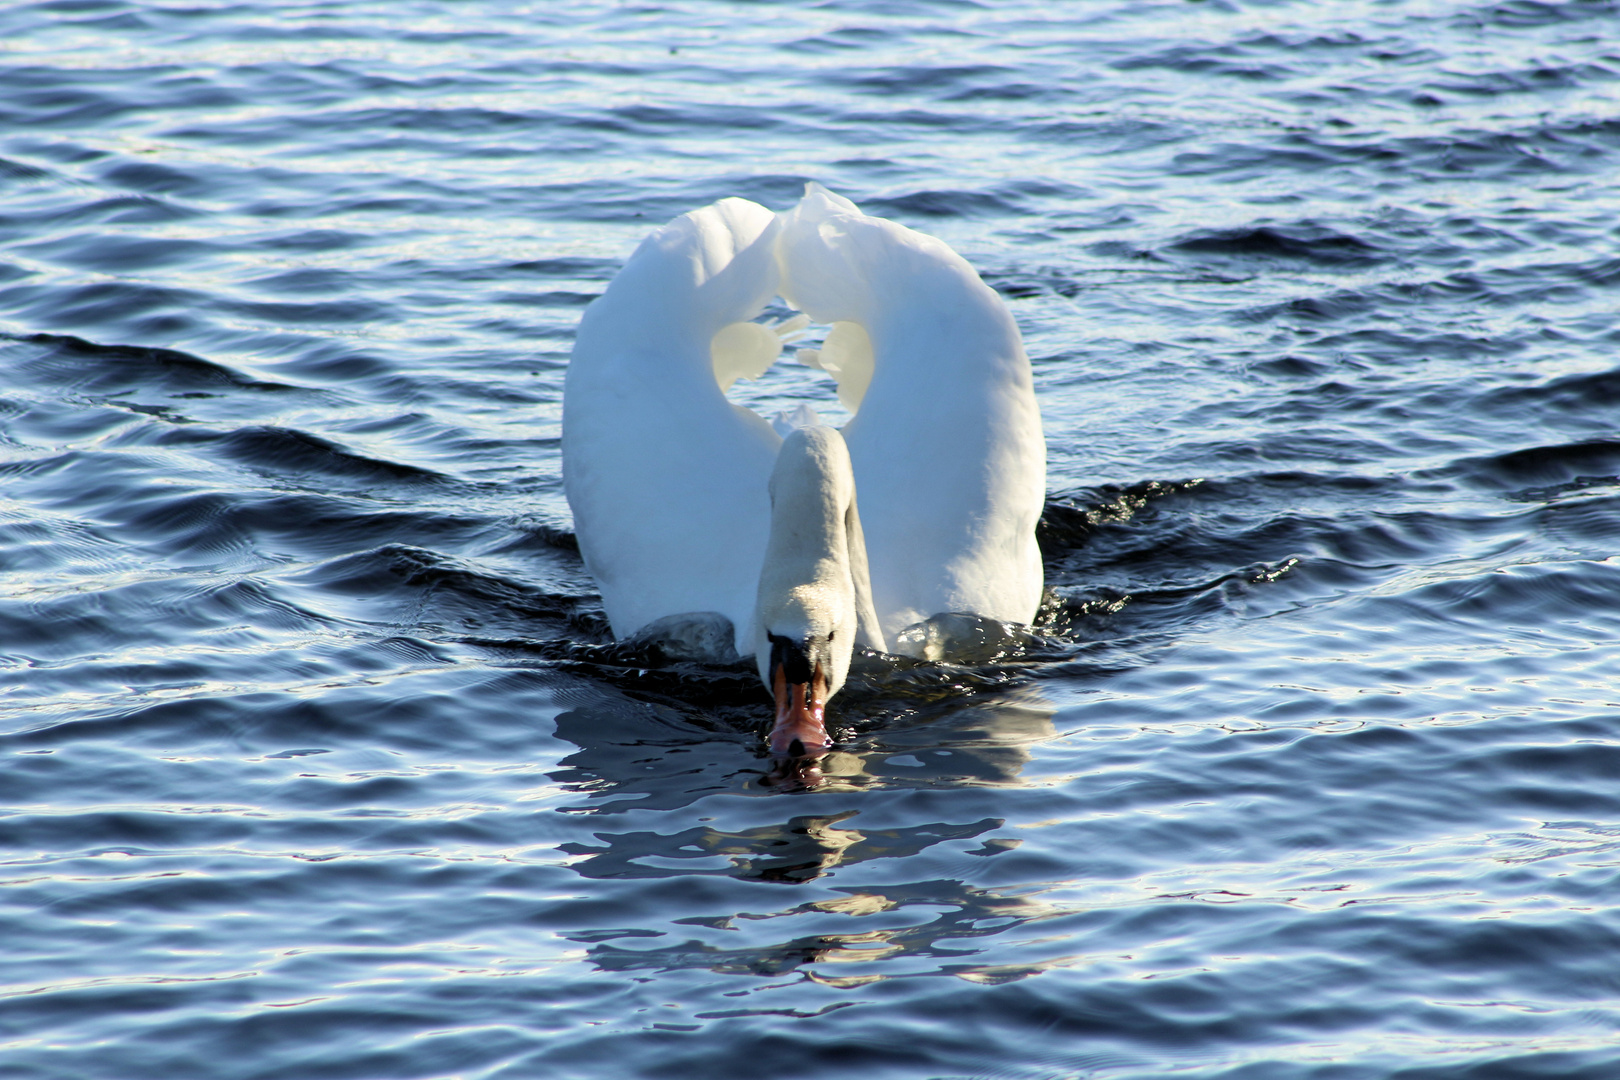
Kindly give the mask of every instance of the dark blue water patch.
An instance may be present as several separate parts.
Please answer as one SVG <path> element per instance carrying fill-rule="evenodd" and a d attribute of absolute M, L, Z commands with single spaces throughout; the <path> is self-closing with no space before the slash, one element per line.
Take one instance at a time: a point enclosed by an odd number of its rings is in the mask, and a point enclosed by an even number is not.
<path fill-rule="evenodd" d="M 1368 290 L 1338 289 L 1325 291 L 1319 294 L 1231 310 L 1228 317 L 1235 323 L 1254 323 L 1299 322 L 1320 325 L 1331 325 L 1379 312 L 1378 298 L 1368 295 Z M 1416 293 L 1420 287 L 1409 284 L 1387 288 L 1388 292 Z"/>
<path fill-rule="evenodd" d="M 84 126 L 105 125 L 124 115 L 135 111 L 135 106 L 89 91 L 74 90 L 28 94 L 12 100 L 18 107 L 0 106 L 0 118 L 11 130 L 46 129 L 56 128 L 71 130 Z M 42 106 L 54 108 L 54 112 L 44 113 L 38 111 Z"/>
<path fill-rule="evenodd" d="M 1319 379 L 1332 372 L 1333 366 L 1328 363 L 1298 356 L 1288 355 L 1256 361 L 1250 364 L 1247 370 L 1257 375 L 1284 380 L 1291 382 L 1306 379 Z"/>
<path fill-rule="evenodd" d="M 1578 150 L 1571 156 L 1569 146 L 1550 146 L 1557 157 L 1550 157 L 1536 145 L 1511 133 L 1463 130 L 1440 142 L 1422 141 L 1400 147 L 1403 158 L 1419 158 L 1419 166 L 1437 177 L 1449 174 L 1470 179 L 1520 179 L 1539 178 L 1565 171 L 1558 157 L 1586 155 Z"/>
<path fill-rule="evenodd" d="M 1192 130 L 1187 124 L 1168 117 L 1150 116 L 1121 117 L 1103 113 L 1090 117 L 1067 117 L 1023 125 L 1010 134 L 1023 141 L 1069 147 L 1083 146 L 1092 150 L 1103 161 L 1110 156 L 1142 152 L 1177 143 L 1187 138 Z"/>
<path fill-rule="evenodd" d="M 29 402 L 26 406 L 19 404 L 15 406 L 16 418 L 6 424 L 7 441 L 14 446 L 33 449 L 63 444 L 84 443 L 115 436 L 133 420 L 131 413 L 162 415 L 170 411 L 165 406 L 88 408 Z"/>
<path fill-rule="evenodd" d="M 1201 461 L 1211 472 L 1231 473 L 1244 470 L 1262 470 L 1292 467 L 1326 468 L 1349 462 L 1381 460 L 1389 451 L 1389 437 L 1369 424 L 1359 429 L 1339 420 L 1313 429 L 1286 422 L 1274 425 L 1283 431 L 1263 445 L 1257 444 L 1249 431 L 1213 428 L 1211 438 L 1199 440 L 1178 450 L 1173 460 L 1148 459 L 1149 463 L 1168 466 L 1191 459 Z M 1268 403 L 1256 411 L 1287 421 L 1305 421 L 1321 414 L 1306 394 L 1295 394 L 1292 400 L 1279 405 Z M 1188 410 L 1196 419 L 1211 421 L 1231 420 L 1230 414 L 1216 406 Z M 1356 410 L 1374 412 L 1377 402 Z M 1423 447 L 1434 449 L 1433 441 L 1424 440 Z M 1401 419 L 1398 409 L 1392 419 Z"/>
<path fill-rule="evenodd" d="M 1503 627 L 1528 628 L 1547 635 L 1545 641 L 1582 640 L 1595 631 L 1611 633 L 1617 621 L 1612 613 L 1620 590 L 1620 579 L 1605 562 L 1574 562 L 1512 567 L 1478 576 L 1429 584 L 1412 589 L 1403 598 L 1382 603 L 1375 617 L 1395 624 L 1446 626 L 1479 638 L 1488 638 Z M 1573 802 L 1569 813 L 1608 813 L 1601 803 L 1611 796 L 1581 788 L 1557 796 L 1541 795 L 1543 800 L 1566 798 Z"/>
<path fill-rule="evenodd" d="M 1340 159 L 1334 148 L 1315 145 L 1299 138 L 1280 145 L 1243 144 L 1226 141 L 1176 153 L 1164 167 L 1169 173 L 1186 178 L 1220 179 L 1230 183 L 1263 181 L 1281 171 L 1295 172 L 1308 176 L 1338 166 Z"/>
<path fill-rule="evenodd" d="M 594 816 L 683 808 L 711 793 L 753 789 L 763 797 L 767 790 L 758 784 L 769 768 L 758 751 L 762 738 L 759 732 L 698 725 L 674 710 L 654 703 L 625 700 L 563 711 L 556 718 L 557 737 L 577 744 L 581 749 L 564 757 L 548 777 L 572 796 L 569 812 Z"/>
<path fill-rule="evenodd" d="M 851 107 L 812 106 L 806 108 L 807 113 L 824 121 L 831 129 L 830 136 L 845 145 L 867 145 L 880 146 L 887 142 L 882 133 L 887 129 L 914 130 L 921 132 L 954 133 L 957 137 L 1005 135 L 1006 127 L 995 119 L 970 112 L 949 112 L 918 108 L 906 108 L 882 113 Z"/>
<path fill-rule="evenodd" d="M 0 182 L 10 187 L 20 187 L 34 184 L 56 178 L 50 170 L 22 162 L 0 157 Z"/>
<path fill-rule="evenodd" d="M 909 18 L 927 19 L 956 18 L 986 11 L 988 6 L 981 0 L 828 0 L 823 6 L 828 10 L 855 13 L 882 18 L 904 19 Z M 952 26 L 947 22 L 934 22 L 930 21 L 907 27 L 913 33 L 924 32 L 934 37 L 966 36 L 967 32 Z"/>
<path fill-rule="evenodd" d="M 189 327 L 195 323 L 188 313 L 208 304 L 204 294 L 193 290 L 122 281 L 99 281 L 76 285 L 46 285 L 30 280 L 0 289 L 0 306 L 10 310 L 12 317 L 25 320 L 24 324 L 87 333 L 93 329 L 108 336 L 144 337 L 146 320 L 164 315 L 180 319 Z"/>
<path fill-rule="evenodd" d="M 1602 289 L 1612 288 L 1620 278 L 1620 260 L 1594 259 L 1490 269 L 1452 274 L 1430 285 L 1440 296 L 1483 303 L 1499 308 L 1574 302 L 1590 298 L 1592 285 Z"/>
<path fill-rule="evenodd" d="M 373 238 L 367 234 L 335 229 L 301 229 L 296 231 L 269 236 L 255 238 L 253 242 L 256 246 L 277 250 L 316 252 L 326 252 L 344 250 L 373 242 Z"/>
<path fill-rule="evenodd" d="M 221 69 L 219 79 L 239 88 L 253 100 L 263 102 L 280 102 L 293 109 L 314 110 L 352 102 L 357 92 L 370 91 L 393 93 L 408 90 L 414 84 L 404 72 L 398 78 L 354 66 L 341 60 L 303 63 L 291 60 L 265 61 L 231 65 Z M 438 77 L 423 76 L 422 88 L 430 92 L 449 88 L 451 84 Z M 270 131 L 287 131 L 291 114 L 278 118 L 266 118 Z M 455 85 L 466 85 L 458 79 Z"/>
<path fill-rule="evenodd" d="M 90 594 L 72 592 L 8 603 L 9 615 L 0 645 L 11 657 L 26 657 L 31 661 L 59 661 L 89 654 L 114 653 L 147 637 L 151 625 L 159 624 L 178 637 L 230 625 L 246 617 L 268 617 L 271 624 L 284 623 L 289 615 L 297 625 L 310 617 L 269 594 L 262 585 L 244 581 L 226 585 L 200 583 L 178 586 L 171 581 L 151 579 Z"/>
<path fill-rule="evenodd" d="M 997 65 L 975 65 L 924 66 L 920 65 L 889 67 L 867 73 L 823 73 L 819 80 L 825 84 L 840 83 L 857 92 L 887 97 L 911 94 L 944 98 L 958 97 L 965 92 L 1000 85 L 1005 79 L 1018 77 L 1012 70 Z"/>
<path fill-rule="evenodd" d="M 162 440 L 161 445 L 187 448 L 206 443 L 207 450 L 271 476 L 310 479 L 348 479 L 371 485 L 412 487 L 446 482 L 447 478 L 438 472 L 402 462 L 375 458 L 354 451 L 321 436 L 300 430 L 263 426 L 251 426 L 224 433 L 188 428 L 175 429 Z"/>
<path fill-rule="evenodd" d="M 554 221 L 616 223 L 636 221 L 653 228 L 690 209 L 728 196 L 739 196 L 770 206 L 790 205 L 802 196 L 808 177 L 794 174 L 729 172 L 722 175 L 664 176 L 662 185 L 647 188 L 640 182 L 619 182 L 604 180 L 580 183 L 568 182 L 540 185 L 517 185 L 491 194 L 495 204 L 521 207 L 524 214 Z M 616 266 L 603 262 L 606 280 Z"/>
<path fill-rule="evenodd" d="M 1230 317 L 1237 323 L 1265 323 L 1296 330 L 1302 325 L 1310 329 L 1290 347 L 1332 358 L 1335 366 L 1368 361 L 1398 369 L 1423 361 L 1458 359 L 1488 363 L 1499 357 L 1522 357 L 1516 368 L 1536 369 L 1529 361 L 1554 353 L 1568 353 L 1572 342 L 1588 335 L 1599 340 L 1612 329 L 1603 319 L 1592 319 L 1582 308 L 1601 299 L 1589 285 L 1573 283 L 1605 273 L 1605 267 L 1574 264 L 1489 272 L 1452 274 L 1440 280 L 1379 282 L 1355 289 L 1311 289 L 1312 295 L 1257 306 L 1234 308 Z M 1482 304 L 1510 313 L 1522 313 L 1535 322 L 1522 333 L 1500 334 L 1459 333 L 1451 326 L 1436 334 L 1434 326 L 1419 330 L 1433 311 L 1477 312 Z M 1418 395 L 1413 405 L 1424 408 L 1439 403 Z M 1487 369 L 1512 379 L 1511 371 L 1494 364 Z M 1575 381 L 1602 378 L 1595 374 L 1561 378 Z M 1498 388 L 1492 388 L 1480 401 L 1492 401 Z M 1601 384 L 1591 388 L 1601 394 Z"/>
<path fill-rule="evenodd" d="M 1613 13 L 1607 3 L 1588 0 L 1571 4 L 1547 3 L 1540 0 L 1510 0 L 1504 3 L 1461 8 L 1450 16 L 1450 20 L 1460 28 L 1477 29 L 1485 24 L 1516 28 L 1530 28 L 1606 18 Z"/>
<path fill-rule="evenodd" d="M 1604 508 L 1570 508 L 1576 519 L 1566 522 L 1544 517 L 1539 507 L 1505 517 L 1498 512 L 1442 513 L 1389 508 L 1391 500 L 1418 506 L 1425 490 L 1403 479 L 1276 473 L 1175 485 L 1154 482 L 1115 492 L 1096 492 L 1048 504 L 1041 531 L 1049 583 L 1060 590 L 1062 605 L 1056 624 L 1084 640 L 1184 629 L 1215 616 L 1230 617 L 1257 604 L 1264 610 L 1279 609 L 1312 598 L 1332 597 L 1384 580 L 1404 566 L 1439 563 L 1465 552 L 1482 553 L 1517 544 L 1544 530 L 1557 530 L 1567 544 L 1589 532 L 1586 519 Z M 1452 479 L 1449 470 L 1428 479 Z"/>
<path fill-rule="evenodd" d="M 389 321 L 397 317 L 398 309 L 393 303 L 352 299 L 319 301 L 305 303 L 219 300 L 215 305 L 216 309 L 227 314 L 246 316 L 278 325 L 295 327 L 361 324 Z"/>
<path fill-rule="evenodd" d="M 1408 368 L 1415 362 L 1438 360 L 1474 362 L 1519 356 L 1530 348 L 1530 344 L 1520 337 L 1453 330 L 1439 333 L 1408 326 L 1371 327 L 1324 335 L 1309 346 L 1325 355 L 1352 356 L 1362 363 Z M 1257 362 L 1250 367 L 1251 371 L 1301 378 L 1329 374 L 1337 365 L 1301 357 L 1288 357 Z M 1414 406 L 1444 408 L 1455 404 L 1455 390 L 1448 387 L 1443 400 L 1429 400 L 1419 388 L 1407 387 L 1398 392 L 1408 394 Z M 1408 301 L 1415 306 L 1420 298 L 1412 296 Z"/>
<path fill-rule="evenodd" d="M 144 754 L 215 747 L 235 759 L 309 747 L 357 751 L 362 770 L 398 766 L 397 755 L 426 752 L 430 759 L 501 765 L 554 760 L 549 718 L 557 712 L 552 699 L 578 683 L 559 672 L 469 670 L 458 663 L 467 653 L 451 644 L 391 632 L 358 641 L 350 635 L 310 636 L 324 621 L 278 600 L 283 617 L 261 625 L 271 646 L 238 653 L 243 685 L 223 688 L 206 686 L 169 700 L 143 700 L 141 696 L 107 697 L 93 709 L 36 708 L 7 718 L 7 749 L 111 745 Z M 188 649 L 186 657 L 221 672 L 234 655 L 228 647 L 216 653 L 205 647 Z M 221 785 L 209 798 L 233 802 L 228 771 L 214 774 Z M 468 699 L 453 719 L 442 716 L 443 705 L 462 695 Z M 43 670 L 63 673 L 63 685 L 71 684 L 72 669 L 59 663 Z M 337 777 L 351 775 L 350 765 L 333 765 Z M 128 677 L 128 668 L 111 672 L 110 678 Z M 293 764 L 298 772 L 310 772 L 308 765 Z"/>
<path fill-rule="evenodd" d="M 1013 81 L 987 86 L 965 89 L 943 96 L 942 100 L 949 102 L 1001 101 L 1038 102 L 1056 105 L 1068 101 L 1074 97 L 1073 93 L 1065 88 L 1055 87 L 1051 84 Z"/>
<path fill-rule="evenodd" d="M 1028 269 L 1013 271 L 988 269 L 981 274 L 982 279 L 1004 297 L 1013 300 L 1018 300 L 1051 295 L 1074 299 L 1086 288 L 1081 282 L 1062 273 L 1044 268 L 1032 272 Z M 1044 361 L 1053 360 L 1059 363 L 1068 358 L 1052 358 L 1034 357 L 1033 362 L 1038 365 Z"/>
<path fill-rule="evenodd" d="M 1306 220 L 1293 223 L 1214 231 L 1201 230 L 1168 245 L 1170 250 L 1211 258 L 1216 261 L 1223 259 L 1284 259 L 1305 261 L 1328 267 L 1363 268 L 1383 261 L 1387 256 L 1374 245 L 1356 236 L 1344 233 L 1313 221 Z"/>
<path fill-rule="evenodd" d="M 404 508 L 419 499 L 423 486 L 415 473 L 407 473 L 406 490 L 417 497 L 388 500 L 370 492 L 363 475 L 319 472 L 310 478 L 317 491 L 297 492 L 230 490 L 172 481 L 188 472 L 185 459 L 162 458 L 170 473 L 170 482 L 150 480 L 151 459 L 140 454 L 73 451 L 7 468 L 14 489 L 45 505 L 87 516 L 118 530 L 121 542 L 150 559 L 181 566 L 196 558 L 211 562 L 227 554 L 262 550 L 276 558 L 319 559 L 396 543 L 455 550 L 490 535 L 491 519 L 472 513 L 419 512 Z M 328 488 L 346 475 L 359 490 L 347 496 L 328 494 Z M 316 449 L 317 464 L 334 464 L 326 452 Z M 396 472 L 386 464 L 380 475 L 395 483 Z M 339 457 L 335 464 L 344 469 L 349 464 Z M 209 481 L 221 478 L 210 468 Z"/>
<path fill-rule="evenodd" d="M 395 544 L 326 562 L 287 578 L 301 587 L 364 601 L 348 606 L 351 615 L 376 622 L 418 626 L 434 625 L 481 638 L 501 634 L 548 638 L 568 636 L 573 630 L 571 619 L 586 604 L 594 609 L 594 600 L 546 592 L 527 582 L 507 578 L 424 549 Z"/>
<path fill-rule="evenodd" d="M 330 268 L 304 267 L 281 271 L 243 283 L 261 291 L 296 295 L 341 293 L 353 290 L 361 276 L 355 272 Z"/>
<path fill-rule="evenodd" d="M 1440 135 L 1389 137 L 1381 132 L 1365 136 L 1354 131 L 1323 134 L 1301 131 L 1286 132 L 1263 146 L 1243 147 L 1227 143 L 1199 151 L 1184 152 L 1175 158 L 1174 167 L 1191 175 L 1227 175 L 1232 179 L 1256 179 L 1268 168 L 1309 169 L 1327 167 L 1356 170 L 1372 187 L 1393 189 L 1402 186 L 1387 179 L 1394 168 L 1437 181 L 1481 182 L 1493 179 L 1528 179 L 1554 176 L 1560 173 L 1586 173 L 1599 166 L 1606 150 L 1554 134 L 1539 128 L 1505 131 L 1463 128 Z"/>
<path fill-rule="evenodd" d="M 1595 440 L 1568 444 L 1533 446 L 1455 462 L 1443 469 L 1421 474 L 1458 479 L 1469 485 L 1496 492 L 1516 501 L 1544 502 L 1571 491 L 1620 483 L 1620 441 Z"/>
<path fill-rule="evenodd" d="M 48 240 L 19 245 L 17 249 L 36 259 L 66 266 L 112 274 L 136 273 L 188 263 L 205 261 L 223 250 L 215 243 L 172 237 L 136 237 L 106 233 L 81 233 L 55 237 Z"/>
<path fill-rule="evenodd" d="M 1211 74 L 1251 82 L 1274 82 L 1284 80 L 1298 73 L 1297 61 L 1282 62 L 1261 60 L 1263 53 L 1285 50 L 1273 50 L 1266 41 L 1252 43 L 1237 43 L 1220 46 L 1201 45 L 1175 46 L 1153 53 L 1111 61 L 1109 66 L 1119 71 L 1150 70 L 1167 70 L 1183 73 Z"/>
<path fill-rule="evenodd" d="M 253 378 L 219 363 L 176 350 L 151 347 L 96 343 L 70 335 L 39 333 L 28 335 L 0 335 L 4 339 L 39 347 L 38 353 L 20 366 L 34 382 L 50 386 L 58 393 L 87 393 L 99 395 L 121 395 L 138 392 L 143 396 L 196 394 L 202 392 L 286 392 L 298 389 L 292 385 Z"/>
<path fill-rule="evenodd" d="M 869 199 L 865 202 L 877 212 L 902 219 L 916 217 L 928 218 L 949 217 L 999 217 L 1017 213 L 1019 209 L 1016 203 L 996 193 L 984 191 L 923 190 L 896 196 Z"/>
<path fill-rule="evenodd" d="M 957 217 L 993 219 L 1034 214 L 1042 206 L 1056 200 L 1082 200 L 1089 194 L 1085 189 L 1059 181 L 1032 179 L 1004 182 L 979 190 L 922 189 L 899 194 L 872 196 L 862 200 L 863 205 L 879 208 L 900 220 Z M 982 272 L 988 282 L 998 277 L 995 267 L 985 267 Z"/>
<path fill-rule="evenodd" d="M 287 354 L 285 358 L 260 365 L 270 372 L 285 371 L 298 379 L 329 384 L 336 392 L 353 392 L 354 388 L 388 379 L 398 372 L 398 363 L 383 357 L 356 350 L 352 342 L 324 337 L 295 336 L 278 342 L 265 335 L 259 351 L 266 353 L 277 352 Z"/>
<path fill-rule="evenodd" d="M 41 137 L 18 134 L 6 138 L 5 145 L 11 153 L 64 165 L 75 165 L 110 157 L 112 152 L 100 147 L 57 136 Z"/>
<path fill-rule="evenodd" d="M 694 104 L 689 106 L 638 104 L 613 107 L 600 113 L 584 114 L 561 120 L 564 124 L 653 138 L 691 133 L 702 130 L 752 132 L 764 131 L 801 130 L 803 125 L 793 118 L 744 107 L 710 103 Z"/>
<path fill-rule="evenodd" d="M 1523 415 L 1524 410 L 1529 409 L 1544 413 L 1550 411 L 1582 418 L 1593 416 L 1593 410 L 1600 410 L 1620 403 L 1620 369 L 1559 376 L 1534 385 L 1497 387 L 1480 394 L 1475 405 L 1483 411 L 1498 415 Z"/>
<path fill-rule="evenodd" d="M 532 130 L 537 133 L 546 133 L 557 128 L 570 126 L 570 118 L 552 113 L 524 114 L 474 107 L 449 108 L 393 109 L 369 111 L 359 114 L 339 114 L 328 117 L 327 121 L 337 126 L 359 131 L 394 129 L 429 135 L 441 134 L 462 137 L 484 135 L 493 133 L 516 134 Z M 645 119 L 640 113 L 630 110 L 624 114 L 635 120 Z M 656 123 L 656 110 L 652 110 L 647 121 Z M 423 140 L 422 146 L 434 145 L 430 140 Z M 685 124 L 683 119 L 674 122 L 678 125 Z M 447 152 L 454 149 L 445 145 Z"/>
<path fill-rule="evenodd" d="M 520 292 L 495 294 L 490 299 L 497 302 L 554 309 L 560 307 L 576 307 L 583 308 L 601 294 L 582 293 L 565 291 L 554 291 L 542 293 L 524 293 Z"/>
<path fill-rule="evenodd" d="M 0 284 L 32 276 L 38 272 L 12 264 L 0 262 Z"/>
<path fill-rule="evenodd" d="M 880 27 L 862 26 L 845 26 L 813 36 L 784 43 L 776 47 L 784 51 L 805 53 L 813 55 L 835 55 L 865 49 L 871 49 L 896 40 L 897 32 Z"/>
<path fill-rule="evenodd" d="M 511 273 L 530 274 L 545 278 L 559 278 L 607 283 L 620 265 L 610 260 L 577 258 L 555 258 L 519 262 L 483 271 L 483 280 L 503 280 Z M 476 275 L 481 272 L 475 269 L 470 272 Z"/>
<path fill-rule="evenodd" d="M 1210 577 L 1181 583 L 1145 584 L 1128 579 L 1124 583 L 1106 566 L 1077 586 L 1054 580 L 1055 601 L 1042 613 L 1041 628 L 1069 644 L 1069 657 L 1061 661 L 1047 660 L 1040 676 L 1080 679 L 1099 678 L 1147 663 L 1153 651 L 1170 645 L 1191 632 L 1208 632 L 1257 614 L 1256 610 L 1278 611 L 1353 589 L 1379 576 L 1338 560 L 1311 559 L 1303 572 L 1300 559 L 1289 557 L 1272 564 L 1256 563 Z M 1286 579 L 1285 588 L 1262 597 L 1257 590 L 1268 589 L 1279 579 Z"/>
<path fill-rule="evenodd" d="M 194 208 L 176 204 L 153 196 L 116 196 L 88 203 L 77 203 L 57 208 L 45 214 L 31 214 L 0 218 L 0 227 L 15 229 L 19 233 L 29 233 L 47 225 L 109 224 L 122 225 L 156 224 L 183 221 L 202 216 L 203 212 Z"/>
<path fill-rule="evenodd" d="M 188 198 L 205 198 L 214 193 L 218 185 L 187 171 L 155 163 L 122 161 L 100 170 L 98 179 L 107 185 L 127 188 L 154 195 L 170 195 Z"/>

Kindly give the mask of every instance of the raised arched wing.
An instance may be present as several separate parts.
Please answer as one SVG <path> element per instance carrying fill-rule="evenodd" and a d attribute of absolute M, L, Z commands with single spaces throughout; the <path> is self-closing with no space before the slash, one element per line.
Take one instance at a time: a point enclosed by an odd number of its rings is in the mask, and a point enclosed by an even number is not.
<path fill-rule="evenodd" d="M 1045 449 L 1029 364 L 1010 312 L 967 262 L 941 241 L 859 211 L 852 203 L 812 183 L 798 208 L 785 215 L 777 247 L 783 297 L 819 322 L 855 325 L 842 333 L 832 367 L 870 381 L 857 399 L 858 412 L 842 431 L 852 456 L 876 609 L 884 633 L 892 643 L 901 628 L 942 612 L 968 612 L 1014 622 L 1030 622 L 1039 604 L 1043 573 L 1033 530 L 1043 505 Z"/>
<path fill-rule="evenodd" d="M 777 216 L 753 202 L 732 198 L 683 215 L 647 238 L 581 320 L 565 383 L 562 445 L 565 488 L 584 560 L 597 581 L 614 634 L 623 637 L 664 616 L 713 610 L 732 620 L 741 653 L 751 651 L 748 629 L 769 524 L 768 479 L 781 439 L 761 417 L 726 400 L 715 377 L 760 367 L 756 353 L 771 346 L 748 332 L 723 329 L 755 317 L 779 289 L 773 253 Z"/>

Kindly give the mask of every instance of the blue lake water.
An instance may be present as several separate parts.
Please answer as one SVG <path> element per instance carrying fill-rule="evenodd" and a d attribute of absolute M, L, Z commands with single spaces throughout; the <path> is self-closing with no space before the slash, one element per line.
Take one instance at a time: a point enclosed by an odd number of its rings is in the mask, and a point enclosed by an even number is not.
<path fill-rule="evenodd" d="M 0 1076 L 31 1079 L 857 1077 L 867 1080 L 1480 1080 L 1620 1077 L 1620 6 L 1595 0 L 1236 3 L 1214 0 L 453 3 L 51 0 L 0 9 Z M 766 784 L 767 700 L 750 670 L 645 663 L 611 647 L 560 489 L 560 394 L 575 324 L 644 234 L 675 215 L 731 194 L 786 209 L 811 179 L 959 249 L 1010 304 L 1031 354 L 1049 444 L 1048 605 L 1032 652 L 988 665 L 868 665 L 830 710 L 841 744 L 814 791 Z M 785 363 L 733 396 L 764 411 L 833 397 L 823 375 Z"/>

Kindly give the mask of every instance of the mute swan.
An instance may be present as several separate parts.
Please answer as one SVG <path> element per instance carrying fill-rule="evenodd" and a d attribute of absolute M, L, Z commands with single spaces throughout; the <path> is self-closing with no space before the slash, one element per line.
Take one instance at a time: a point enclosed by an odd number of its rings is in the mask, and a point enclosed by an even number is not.
<path fill-rule="evenodd" d="M 1044 497 L 1044 445 L 1028 362 L 1011 315 L 966 261 L 942 242 L 858 210 L 854 204 L 812 183 L 798 206 L 782 215 L 734 197 L 683 215 L 647 238 L 581 320 L 565 384 L 562 446 L 565 488 L 585 564 L 598 582 L 612 630 L 620 637 L 685 616 L 729 619 L 736 654 L 753 655 L 778 704 L 772 752 L 814 755 L 827 747 L 821 709 L 843 683 L 854 643 L 905 648 L 916 625 L 937 614 L 963 612 L 1018 624 L 1032 620 L 1040 599 L 1043 573 L 1033 531 Z M 724 390 L 736 377 L 757 377 L 777 359 L 783 345 L 769 328 L 750 322 L 775 295 L 832 329 L 819 353 L 803 349 L 800 359 L 828 370 L 854 417 L 841 431 L 812 426 L 783 438 L 764 418 L 725 399 Z"/>

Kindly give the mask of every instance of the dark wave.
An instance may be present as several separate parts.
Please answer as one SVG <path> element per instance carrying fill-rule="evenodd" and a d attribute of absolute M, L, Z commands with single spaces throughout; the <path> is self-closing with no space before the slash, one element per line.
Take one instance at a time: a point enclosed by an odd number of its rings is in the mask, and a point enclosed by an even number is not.
<path fill-rule="evenodd" d="M 109 395 L 139 389 L 185 392 L 225 387 L 256 392 L 282 392 L 297 389 L 290 385 L 251 378 L 224 365 L 173 349 L 114 344 L 100 344 L 69 335 L 39 333 L 24 335 L 0 334 L 0 338 L 44 347 L 44 351 L 26 364 L 75 388 Z"/>
<path fill-rule="evenodd" d="M 1457 477 L 1466 483 L 1502 492 L 1525 501 L 1546 502 L 1568 492 L 1598 486 L 1620 484 L 1620 441 L 1601 440 L 1560 445 L 1529 447 L 1457 462 L 1436 474 Z"/>
<path fill-rule="evenodd" d="M 1206 257 L 1299 259 L 1327 266 L 1361 266 L 1375 264 L 1382 258 L 1376 247 L 1357 237 L 1340 233 L 1312 222 L 1301 222 L 1284 226 L 1265 226 L 1235 230 L 1196 233 L 1169 245 L 1171 250 Z"/>

